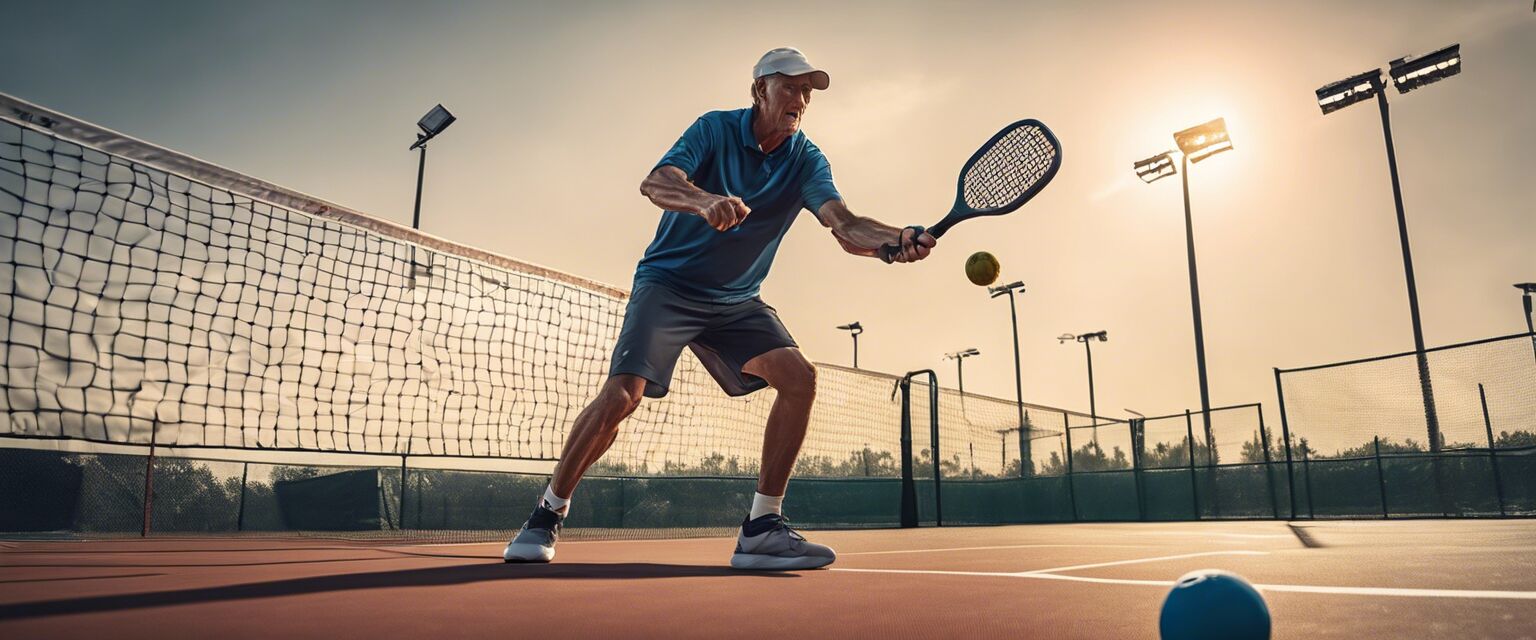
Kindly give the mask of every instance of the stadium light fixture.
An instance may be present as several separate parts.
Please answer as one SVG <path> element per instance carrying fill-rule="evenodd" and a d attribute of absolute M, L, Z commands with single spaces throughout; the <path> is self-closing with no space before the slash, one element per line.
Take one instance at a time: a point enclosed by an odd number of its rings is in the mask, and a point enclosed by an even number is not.
<path fill-rule="evenodd" d="M 1371 98 L 1376 98 L 1381 119 L 1397 218 L 1400 244 L 1404 267 L 1428 437 L 1431 452 L 1439 453 L 1441 446 L 1441 436 L 1426 353 L 1406 220 L 1391 128 L 1388 103 L 1378 68 L 1323 86 L 1316 91 L 1319 106 L 1325 115 Z M 1458 43 L 1418 57 L 1404 57 L 1389 62 L 1389 74 L 1395 87 L 1402 94 L 1460 73 L 1462 64 Z M 1437 458 L 1437 483 L 1441 483 Z"/>
<path fill-rule="evenodd" d="M 1373 97 L 1382 89 L 1380 69 L 1374 69 L 1328 84 L 1316 90 L 1318 105 L 1325 115 Z"/>
<path fill-rule="evenodd" d="M 1006 297 L 1009 303 L 1014 352 L 1016 402 L 1018 422 L 1017 430 L 1018 434 L 1020 458 L 1019 472 L 1021 477 L 1029 477 L 1033 472 L 1031 444 L 1027 432 L 1028 428 L 1022 394 L 1022 368 L 1020 354 L 1020 346 L 1015 296 L 1010 294 L 1016 292 L 1021 295 L 1026 291 L 1023 281 L 1014 282 L 987 288 L 990 298 Z"/>
<path fill-rule="evenodd" d="M 1197 163 L 1219 153 L 1233 149 L 1233 147 L 1223 118 L 1218 118 L 1206 123 L 1175 133 L 1174 137 L 1177 145 L 1191 163 Z"/>
<path fill-rule="evenodd" d="M 1392 61 L 1389 66 L 1389 73 L 1398 92 L 1402 94 L 1460 73 L 1462 67 L 1458 43 L 1418 57 L 1407 56 Z"/>
<path fill-rule="evenodd" d="M 434 107 L 418 121 L 417 125 L 421 132 L 417 134 L 417 141 L 410 146 L 413 151 L 444 131 L 456 121 L 456 117 L 440 104 Z"/>
<path fill-rule="evenodd" d="M 963 371 L 963 362 L 966 358 L 980 355 L 979 349 L 973 348 L 968 348 L 963 350 L 945 354 L 944 359 L 952 359 L 956 361 L 957 369 L 957 378 L 958 390 L 962 397 L 962 411 L 964 410 L 963 397 L 964 399 Z"/>
<path fill-rule="evenodd" d="M 1234 148 L 1223 117 L 1216 119 L 1175 133 L 1174 138 L 1181 154 L 1179 171 L 1172 167 L 1171 151 L 1135 163 L 1138 176 L 1148 183 L 1177 173 L 1181 175 L 1186 231 L 1186 247 L 1191 294 L 1191 302 L 1202 419 L 1205 424 L 1206 431 L 1210 431 L 1210 404 L 1197 267 L 1189 189 L 1189 165 Z M 1166 158 L 1166 166 L 1160 162 Z M 1107 340 L 1106 334 L 1101 340 Z"/>
<path fill-rule="evenodd" d="M 853 340 L 853 368 L 858 369 L 858 337 L 864 330 L 859 321 L 856 321 L 851 323 L 837 326 L 837 329 L 849 331 Z"/>
<path fill-rule="evenodd" d="M 1090 401 L 1090 416 L 1096 426 L 1097 422 L 1096 401 L 1091 352 L 1091 342 L 1096 340 L 1102 342 L 1107 342 L 1107 330 L 1081 334 L 1065 333 L 1058 337 L 1059 344 L 1075 341 L 1084 344 L 1086 353 Z M 1095 428 L 1093 435 L 1095 444 L 1097 441 L 1097 431 Z"/>
<path fill-rule="evenodd" d="M 1171 176 L 1177 173 L 1172 156 L 1173 151 L 1166 151 L 1150 158 L 1136 162 L 1134 166 L 1138 178 L 1149 184 L 1162 178 Z"/>

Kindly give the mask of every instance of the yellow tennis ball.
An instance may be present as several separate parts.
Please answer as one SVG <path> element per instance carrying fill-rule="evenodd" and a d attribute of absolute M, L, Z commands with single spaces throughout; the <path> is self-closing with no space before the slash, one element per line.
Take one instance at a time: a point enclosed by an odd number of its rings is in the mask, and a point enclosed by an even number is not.
<path fill-rule="evenodd" d="M 1000 272 L 1000 264 L 996 257 L 985 251 L 973 253 L 967 260 L 965 266 L 966 275 L 971 282 L 979 286 L 988 286 L 998 279 Z"/>

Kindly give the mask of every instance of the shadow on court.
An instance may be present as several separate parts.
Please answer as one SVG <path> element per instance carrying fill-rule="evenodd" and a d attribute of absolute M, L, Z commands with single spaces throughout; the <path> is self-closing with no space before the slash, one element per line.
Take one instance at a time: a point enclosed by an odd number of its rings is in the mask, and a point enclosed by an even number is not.
<path fill-rule="evenodd" d="M 447 586 L 484 582 L 530 579 L 575 580 L 624 580 L 736 576 L 744 578 L 795 578 L 797 574 L 739 571 L 722 567 L 675 564 L 636 563 L 567 563 L 540 565 L 512 565 L 498 563 L 479 564 L 367 573 L 329 575 L 246 584 L 0 605 L 0 620 L 128 610 L 144 608 L 343 591 L 402 587 Z"/>

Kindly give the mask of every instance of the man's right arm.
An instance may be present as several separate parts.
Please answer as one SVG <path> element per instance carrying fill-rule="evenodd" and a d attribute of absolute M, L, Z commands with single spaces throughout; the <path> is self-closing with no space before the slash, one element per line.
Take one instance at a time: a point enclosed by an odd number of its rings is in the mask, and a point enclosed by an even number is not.
<path fill-rule="evenodd" d="M 740 198 L 721 196 L 707 192 L 693 184 L 682 169 L 669 165 L 663 165 L 653 170 L 640 185 L 640 192 L 661 209 L 697 215 L 705 218 L 711 226 L 719 231 L 726 231 L 740 224 L 750 213 L 750 209 Z"/>

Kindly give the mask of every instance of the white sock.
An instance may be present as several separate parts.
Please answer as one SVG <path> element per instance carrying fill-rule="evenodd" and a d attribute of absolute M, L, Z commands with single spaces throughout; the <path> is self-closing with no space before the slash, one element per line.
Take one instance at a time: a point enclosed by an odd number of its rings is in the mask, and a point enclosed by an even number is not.
<path fill-rule="evenodd" d="M 755 492 L 749 516 L 749 520 L 754 520 L 768 514 L 782 514 L 782 504 L 785 496 L 770 496 Z"/>
<path fill-rule="evenodd" d="M 554 511 L 563 513 L 568 512 L 570 498 L 559 498 L 552 490 L 552 484 L 546 488 L 543 494 L 543 501 L 547 507 Z"/>

